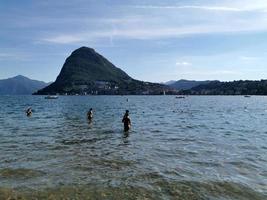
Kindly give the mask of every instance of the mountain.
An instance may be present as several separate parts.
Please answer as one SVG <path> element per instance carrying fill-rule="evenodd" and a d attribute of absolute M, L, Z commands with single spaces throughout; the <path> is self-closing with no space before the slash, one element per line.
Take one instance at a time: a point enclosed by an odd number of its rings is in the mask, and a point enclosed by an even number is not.
<path fill-rule="evenodd" d="M 180 94 L 197 95 L 267 95 L 267 80 L 254 81 L 244 80 L 246 81 L 239 80 L 241 81 L 224 82 L 214 81 L 209 83 L 205 85 L 200 85 L 196 87 L 192 88 L 188 90 L 184 90 L 180 91 Z"/>
<path fill-rule="evenodd" d="M 172 80 L 168 81 L 162 84 L 169 85 L 170 85 L 176 82 L 175 80 Z"/>
<path fill-rule="evenodd" d="M 209 83 L 212 81 L 200 81 L 188 80 L 180 79 L 182 80 L 174 81 L 170 81 L 164 84 L 166 84 L 170 86 L 170 87 L 175 89 L 178 90 L 187 90 L 200 85 L 204 85 Z"/>
<path fill-rule="evenodd" d="M 47 86 L 48 84 L 44 82 L 35 80 L 32 80 L 26 77 L 19 75 L 18 76 L 11 78 L 0 80 L 0 95 L 24 95 L 31 94 Z"/>
<path fill-rule="evenodd" d="M 71 54 L 66 60 L 55 82 L 34 94 L 40 95 L 55 94 L 57 93 L 62 94 L 132 94 L 160 94 L 164 91 L 170 89 L 167 86 L 160 84 L 145 82 L 136 80 L 132 78 L 122 70 L 118 68 L 105 58 L 94 50 L 94 49 L 86 47 L 82 47 L 70 53 Z"/>

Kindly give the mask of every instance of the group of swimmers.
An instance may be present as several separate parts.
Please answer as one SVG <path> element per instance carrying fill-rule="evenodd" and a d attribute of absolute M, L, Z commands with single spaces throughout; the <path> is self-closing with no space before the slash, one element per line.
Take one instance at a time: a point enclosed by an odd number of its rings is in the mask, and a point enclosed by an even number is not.
<path fill-rule="evenodd" d="M 126 110 L 122 120 L 122 122 L 124 125 L 124 131 L 127 132 L 130 130 L 131 125 L 131 121 L 129 115 L 129 110 Z M 93 110 L 91 107 L 90 109 L 87 113 L 87 118 L 90 124 L 92 122 L 93 118 Z M 30 106 L 26 111 L 25 110 L 27 116 L 30 117 L 32 114 L 32 110 Z"/>
<path fill-rule="evenodd" d="M 131 125 L 131 121 L 129 115 L 129 110 L 126 110 L 122 120 L 122 122 L 124 125 L 124 131 L 127 132 L 130 130 Z M 87 113 L 87 117 L 90 124 L 91 123 L 93 119 L 93 110 L 91 107 L 90 109 Z"/>

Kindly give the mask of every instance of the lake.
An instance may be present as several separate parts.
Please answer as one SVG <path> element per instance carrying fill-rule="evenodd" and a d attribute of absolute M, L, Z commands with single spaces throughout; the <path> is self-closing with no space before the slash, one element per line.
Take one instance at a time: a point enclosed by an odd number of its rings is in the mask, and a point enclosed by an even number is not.
<path fill-rule="evenodd" d="M 183 99 L 178 99 L 173 96 L 61 96 L 56 100 L 49 100 L 41 96 L 0 96 L 0 199 L 6 199 L 10 197 L 17 199 L 130 199 L 184 199 L 188 200 L 207 199 L 243 199 L 248 200 L 267 199 L 267 97 L 255 96 L 248 98 L 241 96 L 189 96 Z M 124 133 L 121 121 L 126 108 L 130 111 L 130 116 L 132 123 L 132 130 L 128 133 Z M 86 113 L 92 106 L 94 110 L 94 118 L 91 124 L 86 120 Z M 34 111 L 31 117 L 25 116 L 25 111 L 30 105 Z"/>

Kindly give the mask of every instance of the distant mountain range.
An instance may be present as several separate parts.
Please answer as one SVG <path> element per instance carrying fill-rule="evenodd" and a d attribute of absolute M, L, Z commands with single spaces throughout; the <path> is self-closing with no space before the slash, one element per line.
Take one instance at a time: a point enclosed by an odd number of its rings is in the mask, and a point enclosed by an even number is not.
<path fill-rule="evenodd" d="M 188 80 L 180 79 L 182 80 L 174 81 L 172 80 L 165 83 L 167 85 L 174 89 L 179 90 L 186 90 L 196 87 L 200 85 L 205 85 L 211 82 L 212 81 L 202 81 Z"/>
<path fill-rule="evenodd" d="M 166 85 L 170 85 L 176 82 L 175 80 L 171 80 L 166 82 L 161 82 L 161 83 Z"/>
<path fill-rule="evenodd" d="M 202 81 L 186 80 L 182 79 L 177 81 L 169 81 L 163 84 L 146 82 L 137 80 L 134 79 L 122 70 L 113 65 L 113 64 L 101 55 L 97 53 L 94 49 L 86 47 L 82 47 L 70 53 L 71 54 L 66 60 L 55 82 L 50 84 L 40 81 L 32 80 L 21 75 L 11 78 L 0 80 L 0 95 L 24 95 L 33 93 L 39 95 L 66 94 L 70 95 L 77 94 L 101 94 L 108 95 L 112 94 L 119 95 L 141 95 L 148 94 L 152 95 L 169 94 L 194 95 L 267 95 L 267 80 L 255 81 L 234 81 L 230 82 L 210 81 Z"/>
<path fill-rule="evenodd" d="M 26 95 L 31 94 L 47 86 L 49 84 L 41 81 L 33 80 L 32 80 L 28 78 L 21 75 L 16 76 L 11 78 L 5 79 L 0 80 L 0 95 Z"/>
<path fill-rule="evenodd" d="M 253 81 L 246 80 L 244 81 L 240 80 L 240 81 L 225 82 L 213 81 L 207 84 L 201 85 L 191 88 L 187 90 L 183 90 L 179 91 L 180 94 L 193 95 L 267 95 L 267 80 Z"/>
<path fill-rule="evenodd" d="M 86 47 L 81 47 L 71 53 L 71 54 L 66 60 L 55 82 L 44 88 L 35 93 L 36 95 L 61 94 L 122 94 L 120 95 L 128 94 L 132 94 L 136 95 L 143 94 L 156 94 L 171 93 L 175 91 L 169 87 L 162 84 L 139 81 L 132 78 L 126 73 L 122 70 L 118 68 L 105 58 L 94 50 L 94 49 Z"/>
<path fill-rule="evenodd" d="M 177 90 L 178 94 L 183 95 L 267 95 L 267 80 L 254 81 L 246 80 L 223 82 L 215 80 L 216 81 L 193 81 L 187 80 L 181 79 L 183 80 L 173 81 L 169 81 L 164 83 L 172 88 Z"/>

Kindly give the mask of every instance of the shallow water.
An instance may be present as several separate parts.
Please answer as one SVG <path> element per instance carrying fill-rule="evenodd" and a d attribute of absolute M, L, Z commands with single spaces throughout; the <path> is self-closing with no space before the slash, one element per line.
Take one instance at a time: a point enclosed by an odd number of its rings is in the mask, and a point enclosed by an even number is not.
<path fill-rule="evenodd" d="M 48 100 L 41 96 L 0 96 L 0 199 L 6 199 L 10 197 L 20 199 L 62 199 L 66 198 L 73 199 L 246 199 L 267 199 L 267 97 L 255 97 L 249 98 L 225 96 L 214 97 L 208 96 L 190 96 L 183 99 L 177 99 L 173 96 L 62 96 L 56 100 Z M 124 134 L 121 120 L 125 109 L 129 109 L 132 122 L 132 129 L 128 134 Z M 95 110 L 93 123 L 89 125 L 86 119 L 86 112 L 91 106 Z M 24 111 L 30 105 L 33 109 L 32 117 L 26 117 Z"/>

